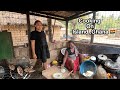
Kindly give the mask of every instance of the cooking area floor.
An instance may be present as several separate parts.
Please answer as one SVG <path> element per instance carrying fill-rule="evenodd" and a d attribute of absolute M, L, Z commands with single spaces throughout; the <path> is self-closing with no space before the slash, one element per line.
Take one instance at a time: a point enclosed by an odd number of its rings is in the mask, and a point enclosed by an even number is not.
<path fill-rule="evenodd" d="M 34 68 L 36 71 L 33 73 L 32 73 L 30 78 L 28 79 L 46 79 L 42 74 L 41 70 L 42 72 L 42 70 L 40 62 L 37 61 Z M 86 78 L 78 73 L 80 72 L 78 71 L 77 71 L 74 77 L 71 75 L 66 79 L 88 79 Z"/>
<path fill-rule="evenodd" d="M 91 78 L 87 78 L 82 75 L 81 75 L 79 71 L 77 71 L 75 76 L 74 77 L 71 75 L 70 74 L 68 78 L 65 79 L 112 79 L 108 77 L 112 77 L 112 75 L 114 75 L 118 77 L 119 80 L 120 76 L 120 72 L 117 72 L 117 73 L 110 70 L 105 69 L 101 64 L 99 65 L 95 64 L 97 65 L 97 71 L 95 75 Z M 34 67 L 33 68 L 35 71 L 31 73 L 29 78 L 27 79 L 48 79 L 43 75 L 42 70 L 43 72 L 42 64 L 38 59 L 37 61 L 31 60 L 34 64 L 30 64 Z M 11 72 L 9 72 L 10 70 L 8 66 L 9 62 L 8 64 L 7 60 L 3 60 L 1 61 L 0 62 L 0 66 L 3 66 L 5 70 L 5 76 L 6 78 L 4 79 L 12 79 L 8 77 L 10 77 L 10 75 L 9 73 Z M 57 69 L 53 68 L 53 71 Z M 50 69 L 52 67 L 51 65 Z M 1 72 L 0 75 L 2 74 Z M 112 57 L 111 59 L 113 59 Z M 58 67 L 57 65 L 56 67 Z M 54 71 L 53 73 L 55 73 Z"/>

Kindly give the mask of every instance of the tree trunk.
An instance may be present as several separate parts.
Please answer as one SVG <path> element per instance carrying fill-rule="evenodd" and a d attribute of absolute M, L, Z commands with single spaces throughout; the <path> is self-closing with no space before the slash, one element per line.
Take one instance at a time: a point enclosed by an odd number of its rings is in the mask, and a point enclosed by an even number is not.
<path fill-rule="evenodd" d="M 73 20 L 72 23 L 73 29 L 75 29 L 76 24 L 76 20 Z M 76 37 L 76 35 L 71 35 L 73 36 L 72 40 L 74 41 Z"/>
<path fill-rule="evenodd" d="M 52 27 L 52 22 L 51 18 L 48 18 L 47 20 L 48 24 L 48 28 L 49 36 L 49 41 L 52 42 L 53 40 Z"/>
<path fill-rule="evenodd" d="M 28 38 L 28 42 L 29 40 L 28 45 L 28 49 L 29 47 L 28 51 L 29 57 L 32 58 L 32 53 L 30 52 L 32 52 L 31 48 L 30 35 L 31 30 L 30 23 L 30 17 L 29 12 L 26 13 L 27 21 L 27 27 L 28 31 L 27 29 Z"/>

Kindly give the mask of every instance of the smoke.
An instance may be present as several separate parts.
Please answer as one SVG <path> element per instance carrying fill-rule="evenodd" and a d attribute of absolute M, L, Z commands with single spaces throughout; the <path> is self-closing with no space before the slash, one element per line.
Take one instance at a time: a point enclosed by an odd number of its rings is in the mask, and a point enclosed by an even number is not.
<path fill-rule="evenodd" d="M 118 56 L 118 58 L 116 60 L 115 64 L 114 64 L 116 68 L 120 68 L 120 56 Z"/>
<path fill-rule="evenodd" d="M 116 63 L 120 65 L 120 57 L 119 55 L 116 61 Z"/>

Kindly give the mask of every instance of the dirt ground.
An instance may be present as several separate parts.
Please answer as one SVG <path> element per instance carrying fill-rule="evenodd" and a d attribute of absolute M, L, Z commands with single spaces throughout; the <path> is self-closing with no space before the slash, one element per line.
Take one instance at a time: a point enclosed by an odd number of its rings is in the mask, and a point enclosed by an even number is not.
<path fill-rule="evenodd" d="M 43 75 L 42 77 L 42 72 L 43 68 L 42 67 L 42 63 L 38 60 L 34 66 L 34 70 L 37 70 L 33 73 L 32 73 L 29 79 L 46 79 Z M 83 76 L 78 72 L 80 71 L 77 71 L 75 76 L 74 78 L 71 74 L 67 79 L 98 79 L 94 77 L 90 78 L 87 78 Z M 98 77 L 101 77 L 99 74 Z"/>
<path fill-rule="evenodd" d="M 29 79 L 46 79 L 43 75 L 42 77 L 42 72 L 43 68 L 41 67 L 41 63 L 40 62 L 36 62 L 35 67 L 34 65 L 34 69 L 37 70 L 33 73 L 31 75 Z M 78 71 L 75 76 L 74 78 L 71 74 L 70 77 L 66 78 L 69 79 L 87 79 L 78 73 L 80 72 Z"/>
<path fill-rule="evenodd" d="M 31 77 L 28 79 L 46 79 L 43 75 L 42 77 L 42 73 L 39 71 L 34 72 L 32 75 L 31 73 Z M 71 76 L 66 79 L 88 79 L 83 76 L 79 74 L 79 73 L 78 71 L 74 78 Z M 91 79 L 92 79 L 92 78 L 91 77 Z"/>

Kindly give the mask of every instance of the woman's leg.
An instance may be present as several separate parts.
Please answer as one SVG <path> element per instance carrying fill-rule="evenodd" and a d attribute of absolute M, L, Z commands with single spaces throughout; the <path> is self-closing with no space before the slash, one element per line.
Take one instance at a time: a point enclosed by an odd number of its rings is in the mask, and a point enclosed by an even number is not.
<path fill-rule="evenodd" d="M 66 65 L 69 70 L 73 70 L 74 68 L 74 63 L 72 59 L 68 57 L 66 61 Z"/>
<path fill-rule="evenodd" d="M 70 65 L 72 70 L 74 70 L 74 61 L 72 60 L 70 60 Z"/>
<path fill-rule="evenodd" d="M 74 67 L 74 61 L 72 59 L 70 62 L 71 67 L 73 71 L 71 74 L 73 79 L 75 79 L 76 70 L 75 72 Z"/>
<path fill-rule="evenodd" d="M 43 69 L 42 68 L 43 64 L 42 66 L 42 61 L 39 59 L 37 59 L 35 64 L 33 68 L 37 71 L 42 71 Z"/>
<path fill-rule="evenodd" d="M 43 63 L 43 67 L 46 71 L 48 65 L 47 62 L 47 61 Z"/>
<path fill-rule="evenodd" d="M 80 64 L 79 61 L 79 57 L 77 57 L 76 60 L 72 60 L 72 63 L 71 63 L 73 71 L 73 72 L 74 77 L 77 73 L 78 70 L 79 72 L 79 68 Z"/>

